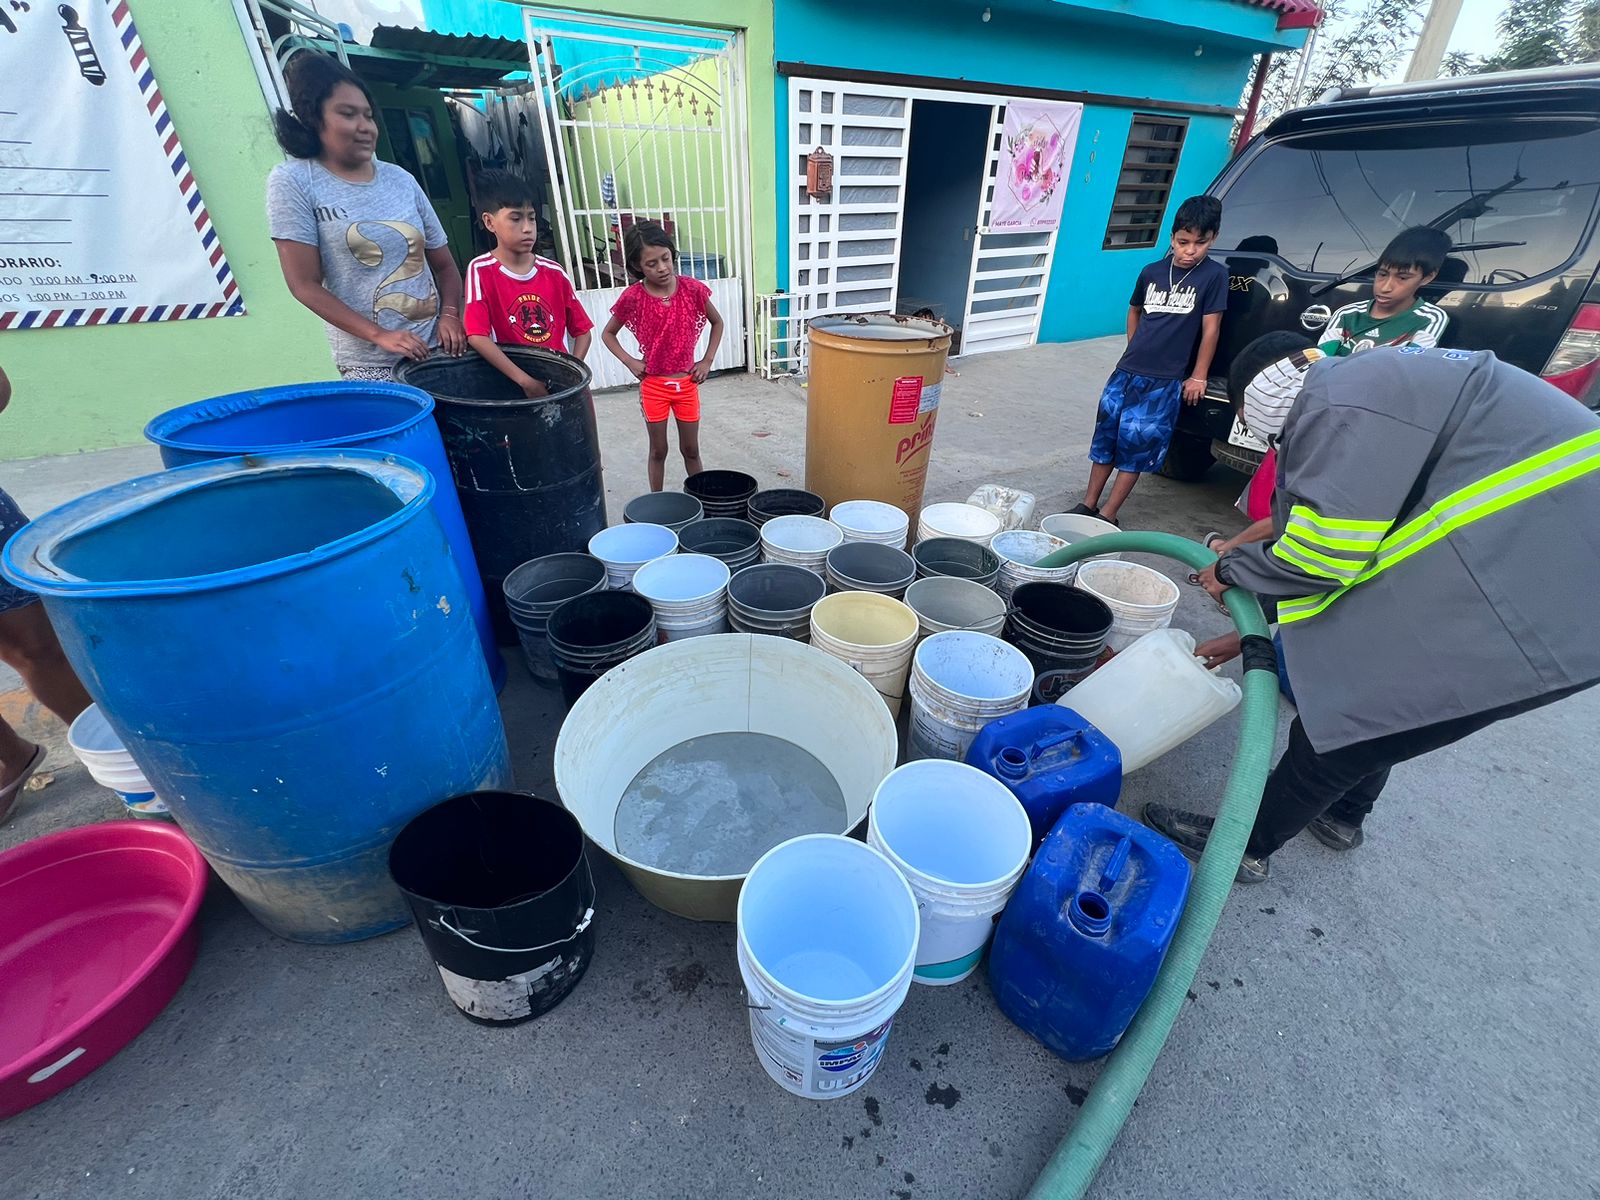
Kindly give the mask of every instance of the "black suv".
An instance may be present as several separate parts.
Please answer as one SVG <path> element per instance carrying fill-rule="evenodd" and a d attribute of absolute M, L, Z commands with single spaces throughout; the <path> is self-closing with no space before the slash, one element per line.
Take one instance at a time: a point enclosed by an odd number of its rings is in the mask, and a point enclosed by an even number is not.
<path fill-rule="evenodd" d="M 1494 351 L 1500 358 L 1542 376 L 1591 408 L 1600 407 L 1600 249 L 1600 66 L 1583 66 L 1334 91 L 1314 105 L 1284 114 L 1251 140 L 1208 189 L 1224 202 L 1221 229 L 1212 253 L 1229 267 L 1230 296 L 1205 401 L 1182 411 L 1164 472 L 1176 479 L 1198 479 L 1216 459 L 1247 472 L 1260 461 L 1260 445 L 1237 424 L 1225 377 L 1233 355 L 1249 341 L 1270 330 L 1293 329 L 1315 337 L 1335 308 L 1368 296 L 1378 254 L 1396 233 L 1411 225 L 1431 225 L 1449 232 L 1457 247 L 1425 294 L 1451 316 L 1442 345 Z"/>

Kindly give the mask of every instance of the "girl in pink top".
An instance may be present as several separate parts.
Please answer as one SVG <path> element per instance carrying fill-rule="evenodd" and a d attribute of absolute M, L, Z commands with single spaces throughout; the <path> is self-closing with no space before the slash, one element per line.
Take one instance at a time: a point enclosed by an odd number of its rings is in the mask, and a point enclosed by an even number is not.
<path fill-rule="evenodd" d="M 677 253 L 672 237 L 656 222 L 636 222 L 624 235 L 626 267 L 636 280 L 619 296 L 601 336 L 606 348 L 641 381 L 641 406 L 649 435 L 648 476 L 651 491 L 663 490 L 669 415 L 676 416 L 680 449 L 688 475 L 702 470 L 699 447 L 700 403 L 698 385 L 706 379 L 723 334 L 724 322 L 711 300 L 710 288 L 697 279 L 677 274 Z M 616 337 L 626 327 L 640 345 L 642 358 L 628 354 Z M 707 348 L 697 359 L 695 350 L 702 329 L 710 326 Z"/>

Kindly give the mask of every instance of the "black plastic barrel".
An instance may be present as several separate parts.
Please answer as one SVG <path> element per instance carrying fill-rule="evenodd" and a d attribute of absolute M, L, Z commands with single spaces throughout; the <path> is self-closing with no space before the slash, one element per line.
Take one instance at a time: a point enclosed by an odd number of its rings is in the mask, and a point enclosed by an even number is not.
<path fill-rule="evenodd" d="M 809 641 L 811 609 L 825 594 L 826 586 L 822 577 L 805 568 L 787 564 L 756 564 L 734 573 L 728 586 L 729 623 L 732 631 L 790 637 L 795 640 Z"/>
<path fill-rule="evenodd" d="M 988 587 L 994 587 L 1000 568 L 1000 559 L 988 546 L 958 538 L 940 537 L 923 540 L 914 546 L 912 556 L 916 563 L 918 578 L 942 575 L 973 580 Z"/>
<path fill-rule="evenodd" d="M 684 492 L 662 491 L 640 495 L 627 503 L 624 509 L 624 523 L 658 524 L 677 531 L 690 523 L 704 518 L 702 504 L 698 499 Z"/>
<path fill-rule="evenodd" d="M 1024 652 L 1035 668 L 1034 703 L 1053 703 L 1096 668 L 1113 621 L 1113 613 L 1101 599 L 1075 587 L 1057 582 L 1041 581 L 1019 585 L 1012 594 L 1011 606 L 1002 638 Z"/>
<path fill-rule="evenodd" d="M 683 490 L 700 501 L 706 518 L 732 517 L 745 518 L 748 512 L 748 502 L 759 486 L 756 478 L 743 472 L 728 470 L 704 470 L 686 477 Z"/>
<path fill-rule="evenodd" d="M 900 599 L 915 577 L 915 564 L 910 555 L 892 546 L 867 542 L 854 542 L 837 546 L 828 552 L 825 568 L 826 580 L 833 591 L 866 591 L 884 594 Z"/>
<path fill-rule="evenodd" d="M 767 521 L 779 516 L 790 515 L 823 516 L 826 506 L 824 499 L 815 493 L 801 489 L 781 488 L 755 492 L 747 503 L 748 520 L 759 528 Z"/>
<path fill-rule="evenodd" d="M 573 990 L 592 960 L 595 936 L 592 926 L 595 892 L 579 822 L 561 806 L 531 794 L 483 790 L 454 797 L 419 814 L 400 831 L 389 852 L 390 876 L 409 904 L 425 946 L 437 966 L 449 997 L 466 1017 L 485 1025 L 518 1024 L 550 1010 Z"/>
<path fill-rule="evenodd" d="M 438 356 L 397 366 L 395 377 L 430 394 L 483 582 L 496 635 L 504 645 L 517 642 L 516 632 L 504 604 L 502 580 L 518 565 L 547 554 L 585 550 L 590 537 L 607 526 L 599 441 L 587 367 L 573 356 L 546 349 L 503 347 L 507 357 L 549 389 L 549 396 L 529 400 L 503 373 L 473 353 L 460 358 Z"/>
<path fill-rule="evenodd" d="M 545 556 L 520 565 L 505 578 L 503 588 L 506 606 L 517 631 L 525 662 L 530 673 L 538 682 L 556 684 L 558 677 L 549 653 L 546 635 L 547 619 L 561 603 L 574 597 L 606 589 L 607 573 L 604 563 L 588 554 L 563 553 Z"/>
<path fill-rule="evenodd" d="M 576 597 L 561 604 L 549 617 L 546 628 L 547 643 L 568 709 L 606 671 L 657 644 L 657 630 L 651 601 L 633 592 L 603 591 Z"/>
<path fill-rule="evenodd" d="M 760 530 L 750 522 L 735 518 L 712 518 L 692 522 L 678 530 L 679 548 L 682 553 L 709 555 L 720 559 L 734 571 L 756 562 L 760 554 Z"/>

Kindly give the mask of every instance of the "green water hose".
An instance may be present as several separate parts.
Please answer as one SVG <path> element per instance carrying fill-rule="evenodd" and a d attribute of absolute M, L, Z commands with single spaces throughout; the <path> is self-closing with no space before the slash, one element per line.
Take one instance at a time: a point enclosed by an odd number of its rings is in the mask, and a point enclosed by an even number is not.
<path fill-rule="evenodd" d="M 1028 1192 L 1028 1200 L 1077 1200 L 1085 1194 L 1126 1121 L 1186 999 L 1229 894 L 1256 816 L 1270 765 L 1278 710 L 1278 678 L 1272 663 L 1246 659 L 1237 749 L 1211 836 L 1192 879 L 1186 907 L 1152 990 L 1098 1076 L 1074 1123 Z M 1082 540 L 1037 562 L 1037 566 L 1063 566 L 1089 556 L 1116 551 L 1140 552 L 1167 556 L 1197 571 L 1216 561 L 1215 554 L 1189 539 L 1164 533 L 1128 532 Z M 1266 621 L 1254 595 L 1234 587 L 1224 594 L 1224 603 L 1241 636 L 1267 635 Z"/>

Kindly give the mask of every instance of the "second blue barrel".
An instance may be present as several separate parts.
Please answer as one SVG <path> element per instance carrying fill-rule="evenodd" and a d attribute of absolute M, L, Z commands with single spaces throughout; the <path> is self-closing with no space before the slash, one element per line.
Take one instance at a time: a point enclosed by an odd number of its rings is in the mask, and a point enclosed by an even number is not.
<path fill-rule="evenodd" d="M 458 568 L 430 505 L 434 479 L 417 463 L 366 451 L 317 451 L 209 461 L 123 482 L 57 507 L 14 535 L 0 555 L 0 569 L 10 581 L 40 594 L 72 664 L 147 778 L 229 887 L 268 929 L 295 941 L 343 943 L 406 925 L 410 913 L 386 870 L 389 845 L 410 818 L 451 795 L 512 785 L 505 734 Z"/>
<path fill-rule="evenodd" d="M 507 357 L 544 387 L 546 395 L 529 397 L 496 368 L 475 354 L 400 364 L 396 377 L 429 393 L 436 402 L 435 413 L 475 551 L 496 632 L 501 643 L 515 646 L 518 634 L 506 608 L 502 587 L 505 577 L 523 563 L 549 554 L 586 551 L 589 539 L 607 525 L 598 431 L 590 387 L 591 373 L 582 361 L 565 353 L 533 347 L 501 347 Z"/>
<path fill-rule="evenodd" d="M 496 688 L 504 683 L 506 671 L 496 640 L 471 541 L 433 414 L 433 399 L 417 388 L 395 383 L 329 381 L 265 388 L 224 395 L 178 407 L 151 419 L 144 435 L 158 447 L 167 468 L 219 458 L 323 447 L 377 450 L 402 456 L 424 465 L 438 483 L 431 503 L 460 566 L 472 613 Z"/>

